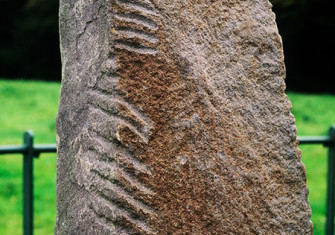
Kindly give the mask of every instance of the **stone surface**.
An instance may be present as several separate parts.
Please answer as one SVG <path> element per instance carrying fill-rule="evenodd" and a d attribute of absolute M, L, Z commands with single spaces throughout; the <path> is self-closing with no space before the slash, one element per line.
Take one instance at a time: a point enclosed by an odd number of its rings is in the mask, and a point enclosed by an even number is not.
<path fill-rule="evenodd" d="M 110 1 L 94 0 L 60 0 L 60 27 L 63 76 L 57 125 L 58 141 L 57 217 L 55 234 L 312 234 L 311 212 L 308 204 L 305 169 L 300 159 L 294 116 L 290 113 L 291 105 L 285 93 L 285 73 L 282 44 L 268 0 L 225 0 L 221 1 L 159 0 L 116 0 Z"/>

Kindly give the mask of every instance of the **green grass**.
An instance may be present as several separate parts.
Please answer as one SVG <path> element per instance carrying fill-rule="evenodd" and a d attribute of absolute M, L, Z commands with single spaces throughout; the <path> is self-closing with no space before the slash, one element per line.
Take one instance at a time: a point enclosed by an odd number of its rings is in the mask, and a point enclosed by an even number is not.
<path fill-rule="evenodd" d="M 23 132 L 29 129 L 33 130 L 36 136 L 35 143 L 55 143 L 55 119 L 57 111 L 58 101 L 58 95 L 60 87 L 60 83 L 54 83 L 0 80 L 0 145 L 21 144 Z M 12 234 L 10 235 L 22 234 L 22 155 L 0 155 L 0 234 Z M 39 235 L 53 234 L 53 228 L 55 220 L 56 210 L 55 185 L 56 175 L 56 154 L 42 154 L 39 159 L 34 161 L 34 195 L 35 199 L 34 206 L 35 212 L 34 217 L 35 234 Z"/>
<path fill-rule="evenodd" d="M 328 134 L 328 130 L 331 125 L 335 125 L 335 96 L 327 95 L 308 95 L 304 94 L 288 93 L 288 95 L 292 103 L 292 112 L 295 116 L 299 136 L 315 136 L 326 135 Z M 307 182 L 310 193 L 309 195 L 309 199 L 312 210 L 312 219 L 314 226 L 314 234 L 325 234 L 325 225 L 326 219 L 325 215 L 326 211 L 327 165 L 327 148 L 320 145 L 301 145 L 300 147 L 302 151 L 302 160 L 306 166 L 307 176 Z"/>
<path fill-rule="evenodd" d="M 0 80 L 0 145 L 13 144 L 22 144 L 22 133 L 29 128 L 35 131 L 35 143 L 55 143 L 55 122 L 60 84 L 31 81 L 16 81 Z M 17 155 L 0 156 L 0 234 L 22 235 L 22 157 Z M 44 154 L 34 161 L 35 216 L 34 223 L 36 235 L 42 235 L 53 234 L 53 230 L 56 213 L 55 185 L 56 173 L 56 154 Z M 311 95 L 292 93 L 288 93 L 293 105 L 292 111 L 296 118 L 299 136 L 316 135 L 327 135 L 328 129 L 335 121 L 335 96 L 327 95 Z M 321 146 L 301 146 L 303 153 L 303 158 L 307 171 L 307 181 L 310 192 L 309 198 L 313 213 L 312 218 L 314 225 L 314 234 L 324 234 L 326 199 L 327 149 Z"/>

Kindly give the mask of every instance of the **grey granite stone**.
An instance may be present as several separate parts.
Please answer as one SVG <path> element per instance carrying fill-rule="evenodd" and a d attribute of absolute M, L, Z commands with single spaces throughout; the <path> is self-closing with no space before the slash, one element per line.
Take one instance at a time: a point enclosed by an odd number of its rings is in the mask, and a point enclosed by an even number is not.
<path fill-rule="evenodd" d="M 307 198 L 306 176 L 296 135 L 295 119 L 291 113 L 291 105 L 285 93 L 285 71 L 282 44 L 268 0 L 243 0 L 203 1 L 178 0 L 174 1 L 158 0 L 60 0 L 60 28 L 63 75 L 57 123 L 58 160 L 57 193 L 57 217 L 55 234 L 312 234 L 311 212 Z"/>

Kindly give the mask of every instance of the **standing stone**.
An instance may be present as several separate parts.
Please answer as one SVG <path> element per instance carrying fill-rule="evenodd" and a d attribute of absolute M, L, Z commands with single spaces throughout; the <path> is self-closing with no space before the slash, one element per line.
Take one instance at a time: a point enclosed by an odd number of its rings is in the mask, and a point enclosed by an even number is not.
<path fill-rule="evenodd" d="M 193 0 L 60 0 L 60 27 L 63 76 L 57 125 L 58 141 L 57 217 L 55 234 L 308 234 L 312 233 L 311 213 L 307 198 L 306 175 L 297 144 L 295 121 L 290 111 L 291 105 L 285 93 L 285 72 L 282 45 L 269 0 L 215 0 L 207 1 Z"/>

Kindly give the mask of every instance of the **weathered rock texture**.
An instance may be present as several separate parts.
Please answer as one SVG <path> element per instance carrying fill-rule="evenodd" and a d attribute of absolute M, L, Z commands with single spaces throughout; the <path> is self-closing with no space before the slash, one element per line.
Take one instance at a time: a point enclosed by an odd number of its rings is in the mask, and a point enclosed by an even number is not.
<path fill-rule="evenodd" d="M 291 105 L 284 91 L 285 87 L 284 80 L 285 72 L 281 40 L 278 33 L 270 3 L 266 0 L 213 0 L 209 1 L 191 0 L 60 0 L 60 26 L 63 69 L 63 80 L 57 124 L 58 138 L 58 178 L 57 182 L 58 212 L 55 234 L 308 234 L 312 232 L 311 213 L 307 199 L 306 176 L 297 145 L 295 121 L 290 111 Z"/>

